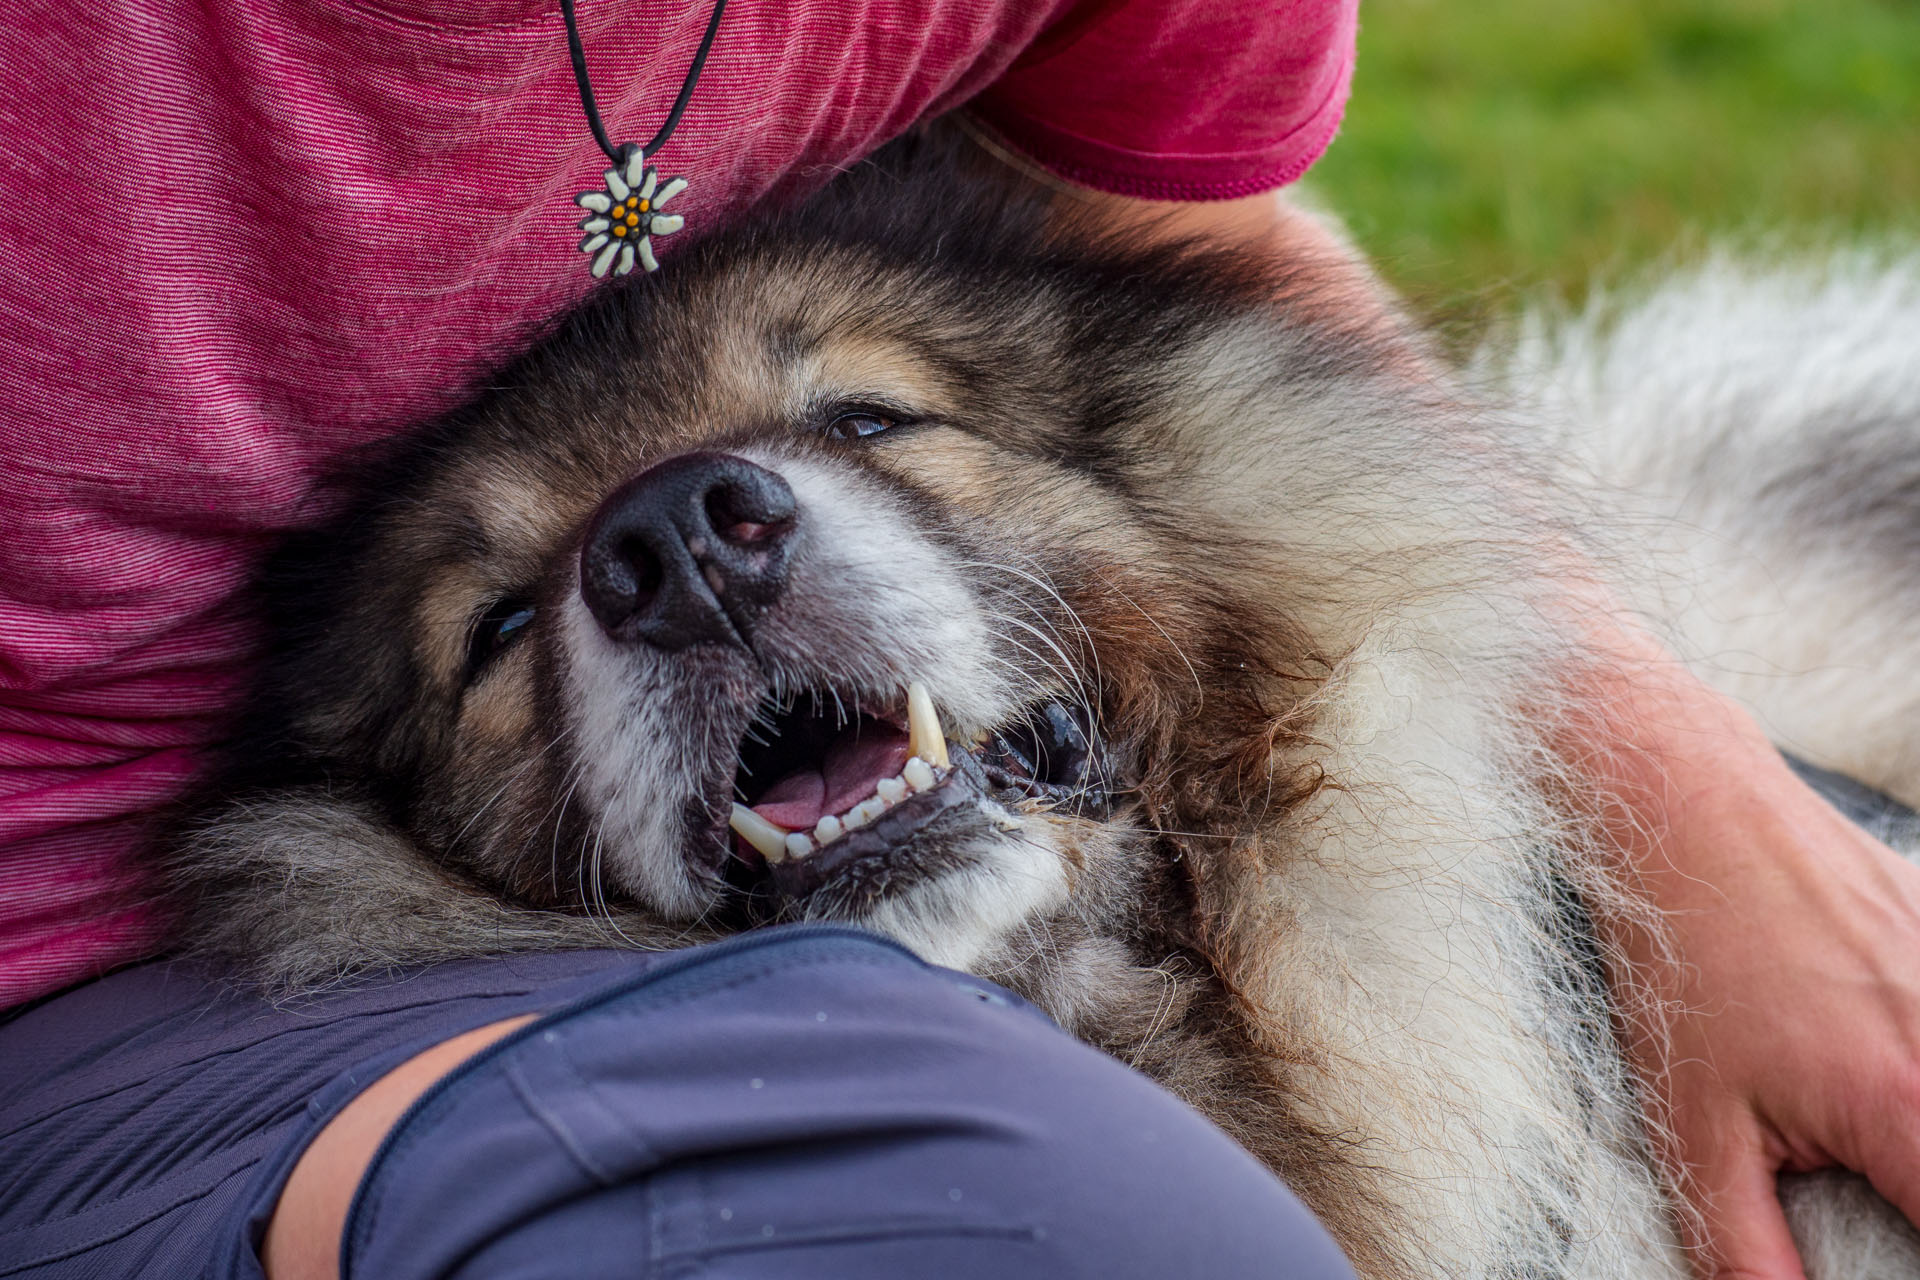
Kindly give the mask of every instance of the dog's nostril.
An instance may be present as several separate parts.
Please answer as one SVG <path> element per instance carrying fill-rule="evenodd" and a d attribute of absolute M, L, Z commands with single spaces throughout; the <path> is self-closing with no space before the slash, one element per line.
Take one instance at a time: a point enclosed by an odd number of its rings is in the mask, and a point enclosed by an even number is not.
<path fill-rule="evenodd" d="M 635 609 L 643 609 L 659 594 L 664 577 L 663 569 L 658 558 L 643 540 L 635 537 L 620 540 L 617 550 L 619 560 L 632 568 L 632 591 Z"/>
<path fill-rule="evenodd" d="M 793 508 L 790 492 L 774 492 L 763 488 L 750 490 L 734 484 L 722 483 L 707 493 L 704 505 L 709 526 L 722 539 L 737 546 L 750 546 L 783 537 L 791 528 Z"/>
<path fill-rule="evenodd" d="M 761 523 L 743 520 L 727 524 L 714 524 L 717 534 L 727 541 L 740 546 L 748 546 L 778 537 L 783 531 L 777 523 Z"/>

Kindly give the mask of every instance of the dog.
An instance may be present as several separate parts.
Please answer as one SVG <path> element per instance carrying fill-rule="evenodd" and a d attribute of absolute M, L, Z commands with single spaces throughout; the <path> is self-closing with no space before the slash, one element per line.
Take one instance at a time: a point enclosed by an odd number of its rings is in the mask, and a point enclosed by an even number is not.
<path fill-rule="evenodd" d="M 1863 278 L 1814 299 L 1835 348 L 1906 333 L 1904 361 L 1712 363 L 1724 309 L 1760 328 L 1804 312 L 1802 298 L 1714 300 L 1715 276 L 1673 287 L 1611 329 L 1586 320 L 1520 330 L 1466 374 L 1450 372 L 1418 329 L 1357 294 L 1355 268 L 1091 233 L 939 132 L 908 138 L 801 204 L 691 246 L 658 275 L 592 300 L 450 416 L 342 472 L 329 518 L 279 551 L 263 576 L 264 673 L 215 785 L 161 845 L 186 947 L 280 992 L 463 955 L 578 946 L 681 947 L 785 919 L 841 920 L 891 935 L 930 960 L 993 978 L 1191 1102 L 1289 1182 L 1367 1277 L 1682 1277 L 1688 1266 L 1617 1035 L 1596 916 L 1643 910 L 1608 872 L 1607 803 L 1555 750 L 1592 660 L 1565 605 L 1568 565 L 1619 565 L 1642 610 L 1694 637 L 1697 652 L 1760 654 L 1736 682 L 1809 757 L 1900 797 L 1920 798 L 1915 676 L 1894 658 L 1920 609 L 1919 291 L 1910 272 L 1862 316 Z M 1920 1271 L 1920 1239 L 1854 1178 L 1820 1177 L 1788 1189 L 1815 1280 Z M 1733 593 L 1663 612 L 1689 571 Z M 1760 562 L 1744 581 L 1703 558 L 1717 544 Z M 1763 575 L 1790 611 L 1739 610 Z"/>

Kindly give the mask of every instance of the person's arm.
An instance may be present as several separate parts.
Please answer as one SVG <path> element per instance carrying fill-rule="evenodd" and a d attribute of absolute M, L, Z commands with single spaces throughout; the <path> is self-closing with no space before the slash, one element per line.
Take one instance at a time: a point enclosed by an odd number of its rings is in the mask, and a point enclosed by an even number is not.
<path fill-rule="evenodd" d="M 1650 1110 L 1670 1165 L 1685 1170 L 1680 1189 L 1705 1225 L 1704 1240 L 1686 1223 L 1703 1278 L 1804 1280 L 1775 1191 L 1776 1174 L 1839 1165 L 1863 1173 L 1912 1219 L 1920 1220 L 1920 873 L 1838 813 L 1794 775 L 1748 714 L 1701 682 L 1624 612 L 1605 604 L 1581 610 L 1594 653 L 1614 658 L 1606 686 L 1580 691 L 1595 713 L 1560 748 L 1631 810 L 1617 815 L 1623 870 L 1666 919 L 1677 964 L 1640 932 L 1616 922 L 1610 938 L 1633 970 L 1614 979 L 1670 1003 L 1664 1036 L 1631 1027 L 1628 1048 L 1651 1096 Z M 1352 271 L 1339 295 L 1359 322 L 1399 323 L 1397 305 L 1334 232 L 1278 194 L 1182 206 L 1079 191 L 1065 197 L 1113 222 L 1173 236 L 1206 235 Z"/>
<path fill-rule="evenodd" d="M 1616 825 L 1628 875 L 1663 915 L 1672 948 L 1666 954 L 1639 930 L 1616 924 L 1612 939 L 1629 959 L 1630 980 L 1675 1011 L 1658 1031 L 1631 1027 L 1631 1049 L 1663 1136 L 1663 1155 L 1688 1174 L 1682 1188 L 1705 1230 L 1686 1226 L 1705 1277 L 1797 1280 L 1804 1275 L 1776 1195 L 1776 1174 L 1839 1166 L 1861 1172 L 1912 1220 L 1920 1216 L 1920 872 L 1840 814 L 1793 773 L 1749 715 L 1699 682 L 1651 637 L 1614 616 L 1592 624 L 1595 646 L 1620 660 L 1611 687 L 1586 691 L 1601 712 L 1580 741 L 1564 744 L 1631 808 Z"/>

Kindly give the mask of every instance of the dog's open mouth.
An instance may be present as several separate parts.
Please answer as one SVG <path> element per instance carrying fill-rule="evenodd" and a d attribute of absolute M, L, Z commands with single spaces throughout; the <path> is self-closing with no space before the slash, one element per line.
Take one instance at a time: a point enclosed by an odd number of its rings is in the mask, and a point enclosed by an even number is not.
<path fill-rule="evenodd" d="M 763 706 L 741 745 L 731 819 L 735 864 L 728 878 L 748 888 L 771 888 L 780 898 L 799 899 L 850 876 L 887 869 L 911 852 L 922 866 L 932 851 L 923 847 L 969 809 L 986 821 L 1012 804 L 1029 801 L 1081 809 L 1104 798 L 1098 785 L 1097 755 L 1088 709 L 1070 702 L 1045 702 L 972 744 L 949 740 L 925 687 L 915 682 L 896 705 L 881 708 L 849 707 L 840 698 L 810 694 Z"/>

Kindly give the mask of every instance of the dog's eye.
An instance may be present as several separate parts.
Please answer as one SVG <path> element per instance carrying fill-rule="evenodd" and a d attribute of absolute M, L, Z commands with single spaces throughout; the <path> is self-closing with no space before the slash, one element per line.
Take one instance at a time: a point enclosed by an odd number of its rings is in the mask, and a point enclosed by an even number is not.
<path fill-rule="evenodd" d="M 823 427 L 823 434 L 833 438 L 851 440 L 872 436 L 898 425 L 896 418 L 871 410 L 848 410 L 837 414 Z"/>
<path fill-rule="evenodd" d="M 497 602 L 488 608 L 475 623 L 469 639 L 465 680 L 470 684 L 497 655 L 503 651 L 520 635 L 535 616 L 535 610 L 521 601 L 509 599 Z"/>

